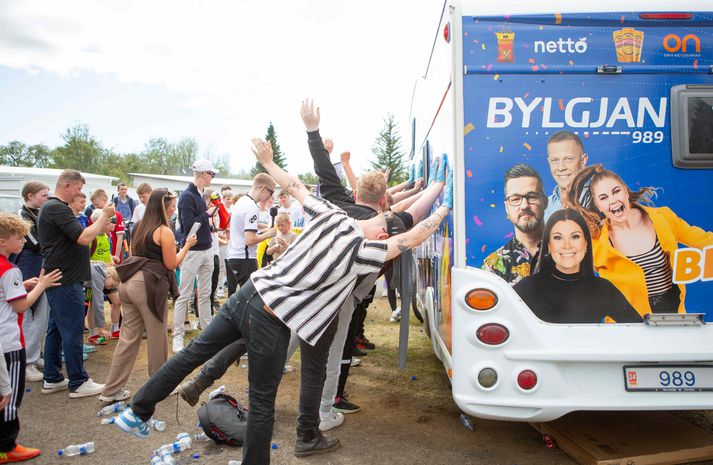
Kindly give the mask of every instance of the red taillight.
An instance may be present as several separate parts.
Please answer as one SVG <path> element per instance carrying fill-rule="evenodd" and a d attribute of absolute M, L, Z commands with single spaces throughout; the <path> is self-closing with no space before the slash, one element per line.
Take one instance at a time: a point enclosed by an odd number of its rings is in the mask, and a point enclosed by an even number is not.
<path fill-rule="evenodd" d="M 520 372 L 517 378 L 517 382 L 519 387 L 524 390 L 530 390 L 534 388 L 537 384 L 537 375 L 531 370 L 524 370 Z"/>
<path fill-rule="evenodd" d="M 450 28 L 449 23 L 446 23 L 443 29 L 443 36 L 446 42 L 450 43 Z"/>
<path fill-rule="evenodd" d="M 693 18 L 693 14 L 689 13 L 643 13 L 639 15 L 640 19 L 651 20 L 689 20 Z"/>
<path fill-rule="evenodd" d="M 509 338 L 509 331 L 505 326 L 495 323 L 489 323 L 478 328 L 476 335 L 478 340 L 487 345 L 498 345 L 503 343 Z"/>

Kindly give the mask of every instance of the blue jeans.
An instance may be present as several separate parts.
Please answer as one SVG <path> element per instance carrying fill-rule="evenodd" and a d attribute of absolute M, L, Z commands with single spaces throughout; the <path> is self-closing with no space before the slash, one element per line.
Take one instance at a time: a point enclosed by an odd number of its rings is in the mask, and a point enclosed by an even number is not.
<path fill-rule="evenodd" d="M 64 378 L 61 372 L 61 355 L 63 350 L 70 391 L 74 391 L 89 378 L 83 364 L 84 299 L 83 286 L 77 283 L 47 289 L 46 294 L 50 307 L 50 313 L 45 346 L 44 358 L 45 362 L 44 373 L 44 380 L 53 383 L 61 382 Z"/>
<path fill-rule="evenodd" d="M 249 381 L 249 411 L 246 435 L 243 447 L 243 465 L 269 465 L 273 429 L 275 400 L 285 361 L 290 332 L 287 326 L 263 308 L 264 303 L 249 279 L 223 306 L 218 314 L 198 337 L 192 340 L 188 346 L 168 360 L 144 385 L 134 396 L 132 408 L 134 413 L 146 422 L 154 412 L 156 404 L 167 397 L 178 384 L 196 368 L 200 366 L 225 347 L 243 338 L 246 344 L 249 357 L 248 371 Z"/>

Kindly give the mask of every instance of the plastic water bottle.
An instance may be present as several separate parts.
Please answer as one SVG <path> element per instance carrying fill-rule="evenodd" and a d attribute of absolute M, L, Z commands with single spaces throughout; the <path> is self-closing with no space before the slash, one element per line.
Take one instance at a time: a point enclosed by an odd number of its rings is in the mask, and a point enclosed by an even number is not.
<path fill-rule="evenodd" d="M 163 461 L 162 464 L 165 465 L 175 465 L 176 463 L 174 458 L 171 455 L 167 455 L 163 457 Z"/>
<path fill-rule="evenodd" d="M 58 451 L 58 455 L 63 456 L 69 456 L 84 455 L 95 452 L 95 447 L 94 442 L 89 442 L 84 444 L 74 445 L 67 446 L 65 449 L 61 449 Z"/>
<path fill-rule="evenodd" d="M 124 410 L 127 406 L 127 405 L 124 401 L 120 401 L 110 405 L 106 406 L 96 413 L 98 417 L 110 415 L 117 412 Z"/>
<path fill-rule="evenodd" d="M 241 465 L 242 462 L 238 460 L 230 460 L 228 463 L 228 465 Z"/>
<path fill-rule="evenodd" d="M 460 421 L 462 425 L 462 426 L 471 431 L 474 431 L 475 428 L 469 416 L 465 414 L 461 414 L 460 417 Z"/>
<path fill-rule="evenodd" d="M 198 442 L 205 442 L 213 440 L 211 438 L 207 436 L 205 432 L 200 432 L 202 433 L 196 434 L 193 437 L 193 441 Z"/>
<path fill-rule="evenodd" d="M 182 442 L 187 444 L 187 448 L 190 449 L 192 443 L 192 439 L 190 435 L 186 432 L 182 432 L 177 435 L 176 440 L 178 442 Z"/>
<path fill-rule="evenodd" d="M 222 385 L 220 386 L 209 393 L 208 398 L 209 400 L 212 399 L 225 391 L 225 385 Z"/>
<path fill-rule="evenodd" d="M 151 460 L 151 465 L 162 465 L 163 463 L 163 458 L 157 455 L 154 455 Z"/>
<path fill-rule="evenodd" d="M 115 417 L 109 417 L 101 420 L 101 424 L 104 425 L 114 424 L 116 419 Z"/>
<path fill-rule="evenodd" d="M 162 421 L 158 420 L 154 418 L 150 418 L 148 422 L 148 425 L 157 431 L 164 431 L 166 428 L 166 423 Z"/>

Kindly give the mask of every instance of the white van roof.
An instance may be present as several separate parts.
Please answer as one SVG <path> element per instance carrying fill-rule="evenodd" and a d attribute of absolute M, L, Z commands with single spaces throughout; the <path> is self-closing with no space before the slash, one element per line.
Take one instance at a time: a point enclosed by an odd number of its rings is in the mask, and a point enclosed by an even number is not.
<path fill-rule="evenodd" d="M 460 2 L 462 15 L 477 16 L 495 16 L 533 14 L 564 13 L 584 13 L 629 12 L 633 11 L 642 12 L 688 12 L 713 11 L 713 3 L 709 0 L 687 0 L 675 3 L 670 0 L 629 0 L 625 1 L 617 0 L 582 0 L 578 1 L 566 0 L 542 0 L 535 2 L 531 0 L 507 0 L 499 2 L 476 0 L 464 0 Z"/>

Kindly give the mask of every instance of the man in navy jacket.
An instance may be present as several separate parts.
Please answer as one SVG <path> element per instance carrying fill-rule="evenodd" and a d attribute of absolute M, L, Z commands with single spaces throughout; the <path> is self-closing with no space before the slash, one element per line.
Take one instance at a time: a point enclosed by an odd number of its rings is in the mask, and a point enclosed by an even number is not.
<path fill-rule="evenodd" d="M 202 196 L 202 191 L 209 186 L 217 172 L 208 160 L 198 160 L 193 164 L 194 180 L 180 195 L 177 206 L 178 218 L 184 239 L 195 223 L 199 223 L 200 227 L 197 232 L 197 242 L 186 255 L 181 266 L 179 293 L 180 297 L 175 301 L 174 310 L 173 352 L 178 352 L 184 348 L 184 324 L 187 308 L 194 295 L 194 281 L 197 280 L 198 294 L 198 316 L 201 328 L 205 329 L 211 318 L 211 307 L 210 296 L 213 265 L 212 238 L 210 228 L 209 219 L 214 213 L 216 207 L 207 208 Z"/>

